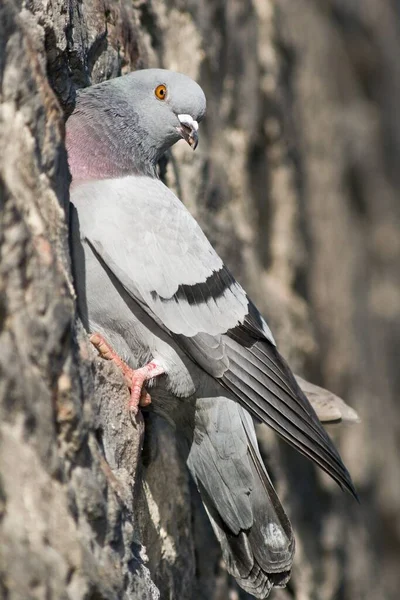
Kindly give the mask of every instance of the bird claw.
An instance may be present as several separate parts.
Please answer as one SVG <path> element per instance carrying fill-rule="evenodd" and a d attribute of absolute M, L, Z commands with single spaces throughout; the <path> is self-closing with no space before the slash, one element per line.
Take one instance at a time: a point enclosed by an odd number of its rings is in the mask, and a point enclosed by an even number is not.
<path fill-rule="evenodd" d="M 139 407 L 142 408 L 149 406 L 151 403 L 151 396 L 143 386 L 138 403 L 137 397 L 132 395 L 132 388 L 131 391 L 131 396 L 129 401 L 128 408 L 131 418 L 132 423 L 136 429 L 138 425 L 140 420 L 144 420 L 139 410 Z"/>
<path fill-rule="evenodd" d="M 136 414 L 139 406 L 142 407 L 148 406 L 151 402 L 151 397 L 144 386 L 145 382 L 155 377 L 164 373 L 164 369 L 155 361 L 151 361 L 143 367 L 135 370 L 131 370 L 131 381 L 130 379 L 131 396 L 129 406 L 130 411 Z"/>
<path fill-rule="evenodd" d="M 144 386 L 145 382 L 155 377 L 164 373 L 164 369 L 155 361 L 151 361 L 143 367 L 138 369 L 133 369 L 126 364 L 111 347 L 100 334 L 95 333 L 90 336 L 90 341 L 96 348 L 101 356 L 108 360 L 112 360 L 121 370 L 124 376 L 125 380 L 131 391 L 130 399 L 128 407 L 131 414 L 137 418 L 139 407 L 143 408 L 147 406 L 151 403 L 151 397 Z"/>

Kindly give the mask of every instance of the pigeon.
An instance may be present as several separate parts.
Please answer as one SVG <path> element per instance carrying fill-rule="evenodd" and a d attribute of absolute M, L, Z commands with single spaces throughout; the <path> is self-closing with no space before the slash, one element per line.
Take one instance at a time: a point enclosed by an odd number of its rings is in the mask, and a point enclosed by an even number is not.
<path fill-rule="evenodd" d="M 151 402 L 151 409 L 166 418 L 184 440 L 185 457 L 220 545 L 227 568 L 242 588 L 257 598 L 266 598 L 272 588 L 287 585 L 296 547 L 291 525 L 279 500 L 258 449 L 253 419 L 271 426 L 286 441 L 328 473 L 344 489 L 357 496 L 351 478 L 333 444 L 277 347 L 267 322 L 222 261 L 187 208 L 159 178 L 157 164 L 167 149 L 183 138 L 194 150 L 199 142 L 198 128 L 206 109 L 206 97 L 198 84 L 183 74 L 161 69 L 145 69 L 78 91 L 75 109 L 66 124 L 66 142 L 71 176 L 71 247 L 78 308 L 84 325 L 102 355 L 117 362 L 131 387 L 130 409 L 134 413 Z"/>

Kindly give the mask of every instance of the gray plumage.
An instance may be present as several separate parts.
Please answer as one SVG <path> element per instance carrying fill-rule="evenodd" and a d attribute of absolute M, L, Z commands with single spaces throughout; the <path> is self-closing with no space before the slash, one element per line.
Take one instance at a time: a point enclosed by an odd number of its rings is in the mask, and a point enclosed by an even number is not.
<path fill-rule="evenodd" d="M 170 336 L 124 288 L 119 279 L 108 270 L 89 243 L 81 243 L 80 205 L 77 201 L 78 211 L 72 207 L 72 245 L 78 301 L 84 324 L 88 330 L 102 333 L 120 356 L 133 368 L 140 367 L 153 358 L 161 358 L 167 366 L 168 376 L 160 378 L 151 389 L 152 408 L 178 429 L 186 442 L 184 455 L 192 475 L 198 487 L 215 532 L 220 542 L 227 567 L 242 587 L 259 598 L 266 598 L 273 585 L 284 585 L 289 578 L 294 550 L 294 539 L 290 524 L 276 494 L 259 454 L 252 419 L 228 392 L 224 392 L 218 382 L 203 371 Z"/>
<path fill-rule="evenodd" d="M 172 422 L 187 439 L 188 463 L 222 548 L 227 566 L 243 587 L 259 598 L 265 598 L 273 585 L 284 585 L 288 579 L 294 551 L 293 533 L 260 457 L 252 419 L 246 411 L 275 429 L 281 436 L 329 473 L 340 485 L 355 493 L 347 470 L 292 373 L 279 354 L 268 325 L 220 259 L 189 212 L 156 175 L 156 162 L 168 146 L 189 135 L 179 116 L 188 115 L 197 122 L 205 113 L 205 97 L 199 86 L 185 76 L 161 70 L 147 70 L 81 91 L 75 111 L 67 124 L 67 144 L 73 180 L 72 248 L 80 313 L 88 330 L 101 333 L 130 367 L 137 368 L 156 358 L 166 371 L 152 389 L 153 408 Z M 161 102 L 153 93 L 159 84 L 165 84 L 168 96 Z"/>

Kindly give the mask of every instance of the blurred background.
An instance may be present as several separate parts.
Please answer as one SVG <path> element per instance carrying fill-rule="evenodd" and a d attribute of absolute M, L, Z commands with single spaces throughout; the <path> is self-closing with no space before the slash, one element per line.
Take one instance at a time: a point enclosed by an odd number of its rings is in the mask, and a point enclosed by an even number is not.
<path fill-rule="evenodd" d="M 295 372 L 343 397 L 361 415 L 361 424 L 330 431 L 357 486 L 360 505 L 263 427 L 258 428 L 262 452 L 296 533 L 297 549 L 291 582 L 286 590 L 273 590 L 273 600 L 398 600 L 400 591 L 400 15 L 398 0 L 121 0 L 58 0 L 46 3 L 36 0 L 10 8 L 11 17 L 1 23 L 4 40 L 19 33 L 38 60 L 21 74 L 21 93 L 15 105 L 26 104 L 45 72 L 66 117 L 73 109 L 76 89 L 137 69 L 154 66 L 182 71 L 200 82 L 208 99 L 207 117 L 200 127 L 200 145 L 195 154 L 180 142 L 162 166 L 162 175 L 192 211 L 218 251 L 270 323 L 280 350 Z M 188 475 L 171 452 L 167 465 L 157 452 L 144 460 L 143 476 L 159 515 L 150 528 L 151 507 L 138 513 L 141 542 L 145 544 L 151 576 L 164 600 L 249 600 L 226 574 L 217 545 L 194 489 L 190 507 Z M 62 480 L 80 536 L 102 568 L 75 566 L 90 593 L 84 594 L 76 581 L 66 596 L 56 593 L 48 598 L 157 598 L 130 590 L 119 570 L 123 535 L 115 524 L 112 543 L 105 537 L 113 494 L 105 495 L 106 481 L 97 493 L 106 508 L 94 531 L 84 524 L 94 517 L 87 507 L 102 475 L 82 453 L 91 426 L 77 408 L 70 435 L 54 429 L 54 442 L 61 464 L 47 468 L 51 476 Z M 39 154 L 48 142 L 41 167 L 61 199 L 69 182 L 48 156 L 63 156 L 54 133 L 46 138 L 37 132 Z M 149 424 L 148 446 L 156 433 L 166 449 L 174 445 L 174 436 L 159 423 Z M 44 108 L 31 118 L 45 130 L 57 119 L 41 97 Z M 161 533 L 164 525 L 178 553 L 167 553 Z M 105 579 L 115 577 L 119 592 L 107 593 Z M 90 395 L 86 384 L 78 389 L 84 406 Z M 132 578 L 145 571 L 127 565 Z M 4 51 L 0 70 L 13 58 Z M 116 523 L 134 518 L 120 511 Z M 107 572 L 105 554 L 115 561 Z M 30 424 L 30 438 L 35 439 L 36 424 Z M 85 476 L 75 477 L 77 462 Z M 4 595 L 25 600 L 29 595 Z M 98 389 L 106 383 L 98 378 Z"/>
<path fill-rule="evenodd" d="M 400 3 L 388 0 L 258 0 L 184 3 L 191 16 L 184 18 L 173 1 L 169 5 L 167 32 L 182 31 L 173 44 L 169 32 L 156 58 L 165 66 L 187 72 L 200 81 L 208 100 L 207 118 L 201 128 L 199 155 L 192 157 L 179 144 L 173 154 L 181 167 L 176 181 L 183 198 L 193 210 L 212 241 L 267 318 L 277 338 L 280 349 L 296 372 L 342 396 L 361 416 L 362 424 L 332 432 L 359 491 L 359 506 L 266 431 L 260 432 L 263 445 L 297 534 L 297 555 L 290 594 L 275 592 L 272 597 L 356 599 L 398 599 L 400 576 L 400 97 Z"/>

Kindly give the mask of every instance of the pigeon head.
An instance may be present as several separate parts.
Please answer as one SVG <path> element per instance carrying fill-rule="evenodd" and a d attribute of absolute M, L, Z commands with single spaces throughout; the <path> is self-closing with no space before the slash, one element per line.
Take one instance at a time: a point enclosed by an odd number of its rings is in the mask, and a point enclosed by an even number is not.
<path fill-rule="evenodd" d="M 165 151 L 180 139 L 184 139 L 194 150 L 198 142 L 198 122 L 203 118 L 206 108 L 206 101 L 203 91 L 197 83 L 183 74 L 161 69 L 149 69 L 139 71 L 83 89 L 78 93 L 76 106 L 66 125 L 66 140 L 69 162 L 73 181 L 104 178 L 113 178 L 131 174 L 139 174 L 156 176 L 156 164 Z"/>

